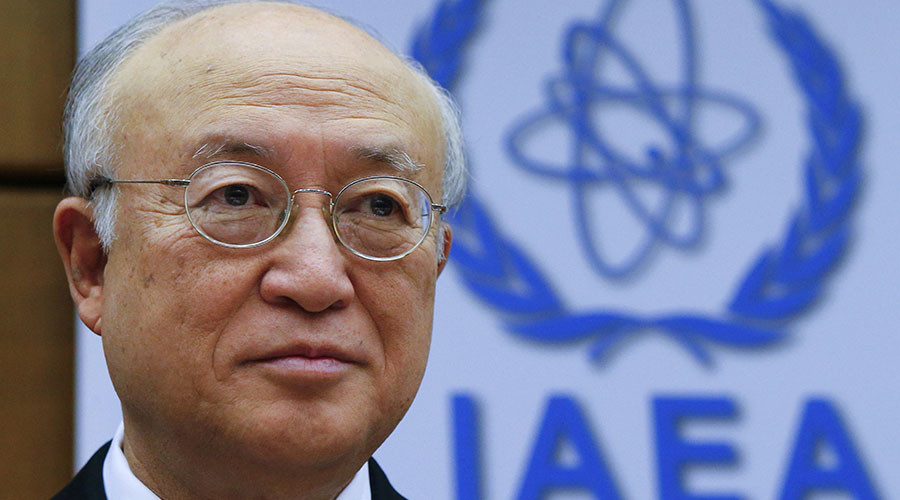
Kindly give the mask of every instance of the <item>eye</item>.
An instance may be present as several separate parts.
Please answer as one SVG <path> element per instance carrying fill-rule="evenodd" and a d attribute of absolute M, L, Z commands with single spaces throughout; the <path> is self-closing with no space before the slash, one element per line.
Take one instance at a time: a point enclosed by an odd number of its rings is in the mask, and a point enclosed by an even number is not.
<path fill-rule="evenodd" d="M 334 212 L 336 216 L 351 217 L 344 222 L 352 220 L 360 224 L 417 224 L 417 200 L 414 192 L 409 192 L 415 185 L 401 179 L 385 177 L 368 178 L 354 183 L 340 192 L 335 202 Z"/>
<path fill-rule="evenodd" d="M 207 205 L 211 208 L 216 206 L 220 209 L 231 210 L 247 209 L 253 207 L 269 207 L 271 202 L 271 197 L 261 191 L 253 185 L 241 183 L 235 183 L 222 186 L 214 190 L 206 196 L 203 204 Z"/>
<path fill-rule="evenodd" d="M 372 196 L 368 202 L 371 213 L 377 216 L 384 217 L 390 216 L 396 208 L 397 202 L 392 198 L 384 194 L 378 194 Z"/>
<path fill-rule="evenodd" d="M 251 196 L 250 190 L 246 185 L 234 184 L 233 185 L 229 185 L 223 188 L 223 195 L 226 203 L 231 206 L 243 206 L 247 204 Z"/>

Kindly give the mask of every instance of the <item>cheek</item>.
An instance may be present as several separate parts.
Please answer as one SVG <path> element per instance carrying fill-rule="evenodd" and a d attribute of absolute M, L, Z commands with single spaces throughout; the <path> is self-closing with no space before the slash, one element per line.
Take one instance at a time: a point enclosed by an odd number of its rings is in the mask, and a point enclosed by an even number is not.
<path fill-rule="evenodd" d="M 358 276 L 355 285 L 360 302 L 368 312 L 376 326 L 383 353 L 382 379 L 379 388 L 384 394 L 381 400 L 395 406 L 385 411 L 405 410 L 411 402 L 423 376 L 430 345 L 434 299 L 435 263 L 432 252 L 423 252 L 415 258 L 409 257 L 388 264 L 376 263 Z"/>
<path fill-rule="evenodd" d="M 221 335 L 233 311 L 237 310 L 253 288 L 253 273 L 247 267 L 210 255 L 209 245 L 192 238 L 181 239 L 172 244 L 166 239 L 141 239 L 140 245 L 129 245 L 123 233 L 111 252 L 104 286 L 103 341 L 113 383 L 123 403 L 142 413 L 153 409 L 139 409 L 143 401 L 153 401 L 163 397 L 173 401 L 173 410 L 186 410 L 180 402 L 214 397 L 210 392 L 214 386 L 214 363 Z"/>

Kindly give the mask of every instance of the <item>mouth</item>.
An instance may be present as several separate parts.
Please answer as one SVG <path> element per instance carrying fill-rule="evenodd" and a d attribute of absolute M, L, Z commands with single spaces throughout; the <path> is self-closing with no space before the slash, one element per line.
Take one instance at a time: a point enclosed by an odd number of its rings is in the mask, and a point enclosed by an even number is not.
<path fill-rule="evenodd" d="M 312 346 L 303 344 L 290 346 L 265 353 L 248 361 L 248 364 L 261 368 L 268 373 L 279 378 L 298 379 L 330 378 L 343 374 L 359 362 L 354 356 L 339 348 L 332 346 Z"/>
<path fill-rule="evenodd" d="M 327 374 L 338 373 L 344 370 L 347 366 L 347 364 L 335 358 L 327 357 L 317 357 L 313 358 L 301 356 L 285 356 L 260 360 L 259 359 L 258 363 L 272 367 L 272 368 L 286 373 L 299 374 Z"/>

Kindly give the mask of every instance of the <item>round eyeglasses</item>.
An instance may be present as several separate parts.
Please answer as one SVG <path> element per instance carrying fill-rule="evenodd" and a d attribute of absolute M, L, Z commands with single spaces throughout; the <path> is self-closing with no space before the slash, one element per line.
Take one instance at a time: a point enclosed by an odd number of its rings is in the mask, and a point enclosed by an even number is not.
<path fill-rule="evenodd" d="M 320 194 L 329 197 L 328 211 L 334 233 L 341 244 L 359 257 L 377 261 L 389 261 L 399 259 L 414 251 L 427 237 L 435 219 L 433 212 L 444 213 L 448 207 L 433 202 L 426 189 L 412 180 L 391 176 L 371 176 L 351 181 L 335 195 L 323 189 L 309 188 L 290 190 L 284 179 L 272 170 L 252 163 L 237 161 L 216 161 L 197 168 L 187 179 L 125 180 L 98 179 L 92 182 L 91 189 L 114 184 L 159 184 L 185 187 L 184 200 L 187 217 L 196 231 L 213 243 L 232 248 L 245 248 L 258 246 L 273 240 L 287 226 L 296 195 L 300 193 Z"/>

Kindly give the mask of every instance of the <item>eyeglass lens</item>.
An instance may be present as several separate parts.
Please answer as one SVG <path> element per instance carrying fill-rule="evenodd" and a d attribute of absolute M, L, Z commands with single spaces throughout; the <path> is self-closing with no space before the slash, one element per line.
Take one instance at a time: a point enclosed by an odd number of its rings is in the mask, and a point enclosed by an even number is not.
<path fill-rule="evenodd" d="M 286 223 L 291 210 L 291 192 L 282 179 L 266 169 L 249 164 L 231 163 L 216 163 L 200 169 L 193 174 L 185 193 L 186 208 L 191 222 L 200 233 L 215 242 L 232 246 L 251 246 L 268 240 L 278 233 Z M 347 186 L 336 196 L 332 213 L 334 230 L 341 243 L 357 254 L 378 259 L 387 259 L 405 255 L 423 241 L 430 227 L 432 214 L 431 201 L 426 192 L 418 185 L 402 178 L 386 177 L 373 177 L 355 181 Z"/>

